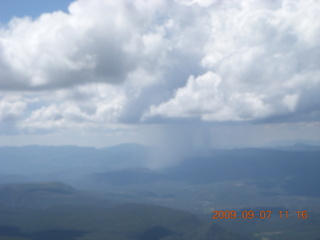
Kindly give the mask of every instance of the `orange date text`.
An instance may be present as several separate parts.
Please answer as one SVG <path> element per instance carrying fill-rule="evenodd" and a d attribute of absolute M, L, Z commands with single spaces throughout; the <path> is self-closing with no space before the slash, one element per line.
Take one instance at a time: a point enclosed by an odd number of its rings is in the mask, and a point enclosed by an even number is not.
<path fill-rule="evenodd" d="M 304 210 L 305 211 L 297 211 L 293 212 L 287 211 L 279 211 L 275 213 L 274 213 L 270 210 L 263 211 L 259 211 L 245 210 L 237 212 L 238 211 L 232 210 L 228 211 L 228 210 L 223 211 L 223 210 L 216 210 L 212 211 L 213 215 L 212 214 L 212 219 L 269 219 L 272 217 L 277 217 L 281 219 L 290 219 L 288 218 L 307 219 L 308 217 L 308 212 Z"/>

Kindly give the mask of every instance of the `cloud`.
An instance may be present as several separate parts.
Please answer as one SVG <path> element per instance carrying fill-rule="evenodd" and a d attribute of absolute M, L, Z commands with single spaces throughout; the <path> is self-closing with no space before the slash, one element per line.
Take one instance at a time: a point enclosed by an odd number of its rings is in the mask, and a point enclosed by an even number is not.
<path fill-rule="evenodd" d="M 24 111 L 26 108 L 26 103 L 18 99 L 14 98 L 10 97 L 12 98 L 2 99 L 0 99 L 0 121 L 5 121 L 16 120 L 21 117 L 24 112 Z"/>
<path fill-rule="evenodd" d="M 8 25 L 0 27 L 0 57 L 1 121 L 11 119 L 19 129 L 37 130 L 41 129 L 52 130 L 70 128 L 83 129 L 119 123 L 148 123 L 157 119 L 164 123 L 169 119 L 197 120 L 209 122 L 240 121 L 271 121 L 275 119 L 282 121 L 289 117 L 293 121 L 319 121 L 320 59 L 320 20 L 319 14 L 320 6 L 317 1 L 260 0 L 256 1 L 185 0 L 167 1 L 125 0 L 117 1 L 95 0 L 77 0 L 70 5 L 68 13 L 59 12 L 45 13 L 36 19 L 26 18 L 13 18 Z"/>
<path fill-rule="evenodd" d="M 317 97 L 320 89 L 319 70 L 320 64 L 320 19 L 317 13 L 320 9 L 318 1 L 298 1 L 294 3 L 289 1 L 282 1 L 282 5 L 267 5 L 265 1 L 254 1 L 254 3 L 244 1 L 236 8 L 229 8 L 212 11 L 210 18 L 207 22 L 207 29 L 212 30 L 208 33 L 206 43 L 203 48 L 202 66 L 206 69 L 206 73 L 196 76 L 191 76 L 185 85 L 176 90 L 173 96 L 168 100 L 156 105 L 152 105 L 147 113 L 143 116 L 143 120 L 156 116 L 161 116 L 165 118 L 199 118 L 205 121 L 248 121 L 270 118 L 275 116 L 290 115 L 294 113 L 298 114 L 308 109 L 309 113 L 319 112 L 320 99 Z M 282 7 L 274 10 L 274 6 Z"/>
<path fill-rule="evenodd" d="M 90 82 L 102 82 L 114 84 L 119 84 L 126 80 L 127 75 L 143 65 L 143 61 L 151 61 L 156 58 L 161 50 L 161 36 L 153 32 L 147 32 L 146 28 L 150 28 L 146 14 L 142 14 L 145 9 L 138 4 L 132 4 L 128 1 L 120 1 L 116 3 L 112 1 L 95 1 L 79 0 L 70 5 L 68 14 L 61 12 L 47 13 L 34 20 L 27 18 L 15 18 L 11 20 L 8 26 L 0 30 L 0 69 L 7 69 L 0 71 L 0 88 L 10 90 L 43 90 L 73 86 Z M 153 11 L 154 4 L 149 4 L 148 10 Z M 140 59 L 143 54 L 145 59 Z"/>
<path fill-rule="evenodd" d="M 106 124 L 116 124 L 124 106 L 126 99 L 122 91 L 113 89 L 106 85 L 100 84 L 87 84 L 87 85 L 75 87 L 71 90 L 62 90 L 51 92 L 51 95 L 46 97 L 41 97 L 36 104 L 43 104 L 44 99 L 48 103 L 36 108 L 31 112 L 30 116 L 24 119 L 18 125 L 20 129 L 44 129 L 52 131 L 53 130 L 70 128 L 71 129 L 95 128 L 100 127 Z"/>

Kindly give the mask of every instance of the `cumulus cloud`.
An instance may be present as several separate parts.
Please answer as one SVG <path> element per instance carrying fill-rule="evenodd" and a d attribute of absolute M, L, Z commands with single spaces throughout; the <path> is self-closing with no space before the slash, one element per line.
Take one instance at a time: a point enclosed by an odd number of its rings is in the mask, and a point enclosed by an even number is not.
<path fill-rule="evenodd" d="M 24 112 L 24 111 L 26 108 L 26 103 L 18 99 L 17 99 L 10 97 L 11 98 L 4 99 L 0 99 L 0 121 L 16 120 L 20 117 L 21 117 Z"/>
<path fill-rule="evenodd" d="M 299 1 L 277 0 L 239 1 L 199 0 L 153 1 L 139 0 L 103 1 L 77 0 L 70 5 L 68 13 L 58 12 L 46 13 L 35 19 L 27 18 L 14 18 L 5 26 L 0 28 L 0 89 L 3 94 L 0 105 L 0 120 L 15 119 L 20 129 L 43 129 L 99 127 L 106 124 L 147 122 L 156 119 L 199 119 L 205 121 L 251 121 L 278 118 L 282 116 L 300 116 L 299 120 L 318 119 L 319 114 L 320 68 L 320 3 L 315 0 Z"/>
<path fill-rule="evenodd" d="M 268 1 L 242 1 L 232 7 L 212 11 L 207 22 L 208 34 L 206 43 L 203 48 L 203 55 L 201 63 L 207 72 L 196 77 L 191 76 L 185 85 L 177 90 L 171 99 L 157 105 L 153 105 L 142 119 L 147 119 L 153 116 L 161 116 L 167 118 L 183 118 L 197 117 L 207 121 L 225 121 L 254 120 L 283 115 L 302 112 L 306 109 L 311 112 L 319 112 L 320 99 L 317 97 L 320 89 L 320 47 L 319 43 L 320 35 L 320 19 L 317 13 L 320 9 L 319 1 L 272 1 L 282 4 L 266 4 Z"/>
<path fill-rule="evenodd" d="M 87 84 L 87 85 L 75 87 L 71 90 L 61 90 L 53 92 L 48 96 L 43 96 L 32 104 L 42 104 L 42 107 L 36 107 L 27 118 L 23 119 L 18 125 L 20 129 L 44 129 L 48 130 L 72 128 L 79 128 L 102 127 L 107 124 L 115 124 L 118 120 L 126 100 L 124 93 L 120 90 L 117 91 L 109 86 L 101 84 Z M 43 105 L 43 100 L 46 100 L 47 104 Z"/>
<path fill-rule="evenodd" d="M 161 51 L 161 38 L 148 22 L 148 16 L 143 13 L 144 9 L 139 2 L 132 4 L 128 1 L 121 1 L 117 2 L 100 0 L 96 1 L 79 0 L 69 5 L 69 13 L 57 12 L 44 14 L 34 20 L 29 18 L 13 19 L 6 28 L 0 30 L 0 69 L 5 69 L 0 72 L 0 88 L 12 90 L 26 89 L 30 90 L 58 88 L 77 85 L 89 82 L 102 82 L 118 84 L 126 80 L 127 75 L 142 65 L 141 55 L 148 55 L 144 61 L 152 61 L 152 58 L 158 58 L 159 51 Z M 147 3 L 149 11 L 155 11 L 156 4 Z"/>

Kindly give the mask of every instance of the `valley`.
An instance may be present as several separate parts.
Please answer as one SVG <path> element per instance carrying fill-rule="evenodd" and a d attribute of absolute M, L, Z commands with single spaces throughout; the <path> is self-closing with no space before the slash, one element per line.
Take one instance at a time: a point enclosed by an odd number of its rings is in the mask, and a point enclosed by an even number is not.
<path fill-rule="evenodd" d="M 318 149 L 311 148 L 294 151 L 287 149 L 250 149 L 212 150 L 195 154 L 173 166 L 157 169 L 147 168 L 148 149 L 142 146 L 125 145 L 111 150 L 80 149 L 73 147 L 60 148 L 56 147 L 49 148 L 51 155 L 44 157 L 48 147 L 43 148 L 39 146 L 23 148 L 24 154 L 19 154 L 19 148 L 9 149 L 0 148 L 2 169 L 0 176 L 0 239 L 29 240 L 50 239 L 54 240 L 73 239 L 124 239 L 143 240 L 149 239 L 174 240 L 202 239 L 251 240 L 296 240 L 305 239 L 318 240 L 320 235 L 320 191 L 319 187 L 320 153 Z M 271 217 L 264 219 L 254 218 L 212 219 L 213 211 L 235 211 L 239 213 L 246 211 L 272 211 Z M 308 216 L 305 220 L 292 213 L 306 211 Z M 278 212 L 290 212 L 290 217 L 280 217 Z"/>

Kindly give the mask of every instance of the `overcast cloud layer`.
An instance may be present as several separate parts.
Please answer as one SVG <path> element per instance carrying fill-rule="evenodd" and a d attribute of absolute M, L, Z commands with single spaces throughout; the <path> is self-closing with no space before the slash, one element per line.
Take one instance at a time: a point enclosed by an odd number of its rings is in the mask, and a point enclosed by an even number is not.
<path fill-rule="evenodd" d="M 170 1 L 124 0 L 118 1 L 96 0 L 77 0 L 69 6 L 69 13 L 57 12 L 43 14 L 37 19 L 26 18 L 14 19 L 0 29 L 0 122 L 13 125 L 17 129 L 29 131 L 102 127 L 111 124 L 162 122 L 180 119 L 210 122 L 269 121 L 319 121 L 320 111 L 320 1 L 316 0 L 242 0 L 227 1 L 211 0 L 182 0 Z"/>

